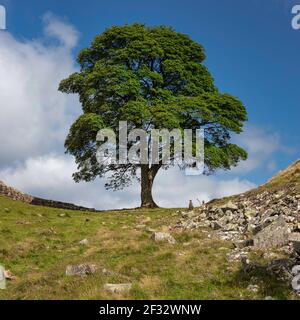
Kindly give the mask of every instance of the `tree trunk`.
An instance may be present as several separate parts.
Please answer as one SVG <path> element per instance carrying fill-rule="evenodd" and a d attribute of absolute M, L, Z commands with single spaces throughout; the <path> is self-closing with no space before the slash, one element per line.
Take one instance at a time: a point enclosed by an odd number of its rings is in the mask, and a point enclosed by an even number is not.
<path fill-rule="evenodd" d="M 152 166 L 150 169 L 148 165 L 141 165 L 141 207 L 144 208 L 157 208 L 158 206 L 154 201 L 152 195 L 152 190 L 154 179 L 158 171 L 159 167 L 157 166 Z"/>

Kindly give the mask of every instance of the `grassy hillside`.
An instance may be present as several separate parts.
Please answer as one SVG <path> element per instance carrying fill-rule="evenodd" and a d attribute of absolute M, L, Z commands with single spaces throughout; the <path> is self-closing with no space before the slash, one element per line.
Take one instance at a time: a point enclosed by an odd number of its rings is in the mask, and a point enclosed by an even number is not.
<path fill-rule="evenodd" d="M 149 228 L 157 230 L 168 230 L 168 226 L 176 222 L 179 215 L 169 209 L 116 211 L 95 213 L 76 212 L 33 206 L 0 197 L 0 263 L 17 276 L 17 280 L 9 282 L 6 290 L 0 290 L 0 299 L 106 299 L 110 298 L 133 299 L 226 299 L 259 298 L 263 299 L 267 296 L 280 299 L 293 298 L 288 287 L 267 274 L 263 268 L 244 274 L 239 263 L 227 262 L 226 255 L 231 249 L 233 244 L 210 238 L 207 230 L 188 232 L 172 232 L 178 244 L 156 243 L 151 240 Z M 94 263 L 100 268 L 95 274 L 84 277 L 66 277 L 65 272 L 67 264 L 80 264 L 83 263 Z M 103 292 L 104 283 L 128 283 L 132 283 L 133 287 L 129 294 L 118 296 Z M 259 282 L 260 290 L 256 293 L 247 288 L 253 279 Z M 146 216 L 151 218 L 147 228 L 138 227 Z M 84 246 L 77 243 L 84 238 L 89 239 L 89 244 Z M 263 261 L 259 252 L 252 258 Z M 103 268 L 109 271 L 103 272 Z"/>
<path fill-rule="evenodd" d="M 283 190 L 288 193 L 291 191 L 294 193 L 300 194 L 300 159 L 287 168 L 281 171 L 270 179 L 268 182 L 258 187 L 246 192 L 242 194 L 235 195 L 226 197 L 219 199 L 213 199 L 210 203 L 214 205 L 220 205 L 227 202 L 231 200 L 234 201 L 242 196 L 245 198 L 252 198 L 266 191 L 271 193 Z"/>

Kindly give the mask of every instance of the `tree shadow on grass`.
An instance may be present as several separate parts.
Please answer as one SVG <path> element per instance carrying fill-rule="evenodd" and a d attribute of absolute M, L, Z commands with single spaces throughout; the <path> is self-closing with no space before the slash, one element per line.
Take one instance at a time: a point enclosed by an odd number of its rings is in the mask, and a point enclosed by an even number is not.
<path fill-rule="evenodd" d="M 253 292 L 249 289 L 249 294 L 247 293 L 245 298 L 254 299 L 264 299 L 267 297 L 271 297 L 274 299 L 282 300 L 286 300 L 295 298 L 292 291 L 290 279 L 286 278 L 287 274 L 285 274 L 285 278 L 282 278 L 283 274 L 278 274 L 271 272 L 268 266 L 256 263 L 251 263 L 247 265 L 242 265 L 240 269 L 234 273 L 232 277 L 228 280 L 227 284 L 233 287 L 237 287 L 242 288 L 246 290 L 250 284 L 254 285 L 258 285 L 258 292 Z"/>

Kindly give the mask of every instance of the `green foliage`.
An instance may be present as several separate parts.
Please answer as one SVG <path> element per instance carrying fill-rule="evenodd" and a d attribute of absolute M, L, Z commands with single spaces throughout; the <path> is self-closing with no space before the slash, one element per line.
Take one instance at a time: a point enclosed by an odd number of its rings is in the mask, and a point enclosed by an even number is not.
<path fill-rule="evenodd" d="M 84 114 L 72 126 L 65 145 L 67 152 L 75 156 L 78 166 L 78 171 L 75 175 L 75 180 L 90 180 L 109 171 L 124 171 L 124 165 L 100 169 L 95 157 L 97 129 L 104 127 L 117 130 L 119 121 L 128 120 L 129 129 L 140 128 L 147 130 L 154 128 L 205 129 L 205 155 L 206 172 L 210 173 L 219 168 L 228 169 L 247 157 L 246 151 L 230 143 L 232 133 L 240 133 L 247 118 L 246 110 L 241 101 L 231 95 L 220 93 L 214 85 L 213 78 L 203 63 L 205 56 L 203 47 L 184 34 L 178 33 L 168 27 L 147 27 L 142 24 L 129 25 L 112 27 L 96 37 L 89 48 L 83 49 L 79 54 L 80 72 L 73 74 L 61 82 L 59 90 L 66 93 L 78 93 Z M 119 187 L 126 184 L 135 174 L 137 165 L 121 183 L 108 183 L 108 187 Z"/>

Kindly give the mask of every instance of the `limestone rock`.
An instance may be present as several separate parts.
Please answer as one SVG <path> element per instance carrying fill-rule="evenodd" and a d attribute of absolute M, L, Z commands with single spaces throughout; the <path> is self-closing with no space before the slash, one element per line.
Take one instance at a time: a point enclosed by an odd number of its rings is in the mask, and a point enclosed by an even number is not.
<path fill-rule="evenodd" d="M 293 247 L 295 251 L 296 252 L 300 254 L 300 233 L 298 233 L 294 232 L 289 235 L 289 241 L 292 242 L 293 246 Z"/>
<path fill-rule="evenodd" d="M 89 243 L 90 242 L 86 239 L 84 239 L 78 242 L 80 243 L 78 244 L 83 245 L 88 245 Z"/>
<path fill-rule="evenodd" d="M 239 209 L 238 206 L 231 201 L 230 201 L 225 204 L 221 206 L 220 205 L 220 209 L 222 209 L 224 211 L 230 210 L 231 211 L 237 211 Z"/>
<path fill-rule="evenodd" d="M 127 293 L 131 290 L 132 286 L 132 284 L 128 283 L 124 284 L 105 284 L 104 286 L 104 290 L 109 292 L 112 293 L 118 294 Z"/>
<path fill-rule="evenodd" d="M 234 241 L 234 246 L 235 244 L 236 248 L 240 248 L 241 249 L 249 246 L 253 246 L 254 244 L 254 243 L 253 239 L 248 239 L 244 240 L 239 240 L 235 242 Z"/>
<path fill-rule="evenodd" d="M 259 286 L 257 285 L 250 284 L 247 288 L 247 290 L 251 291 L 255 293 L 257 293 L 259 290 Z"/>
<path fill-rule="evenodd" d="M 97 266 L 94 264 L 82 264 L 78 265 L 68 265 L 66 269 L 66 275 L 69 276 L 84 276 L 95 273 L 97 269 Z"/>
<path fill-rule="evenodd" d="M 146 228 L 146 225 L 144 224 L 139 224 L 135 226 L 135 229 L 140 230 L 142 230 Z"/>
<path fill-rule="evenodd" d="M 151 235 L 151 239 L 155 241 L 156 242 L 169 242 L 171 244 L 175 244 L 176 242 L 175 238 L 168 233 L 162 232 L 155 232 Z"/>
<path fill-rule="evenodd" d="M 279 217 L 278 219 L 258 233 L 254 236 L 254 246 L 257 248 L 263 249 L 272 248 L 277 248 L 285 245 L 288 243 L 289 229 L 287 224 L 283 218 L 284 217 Z"/>

